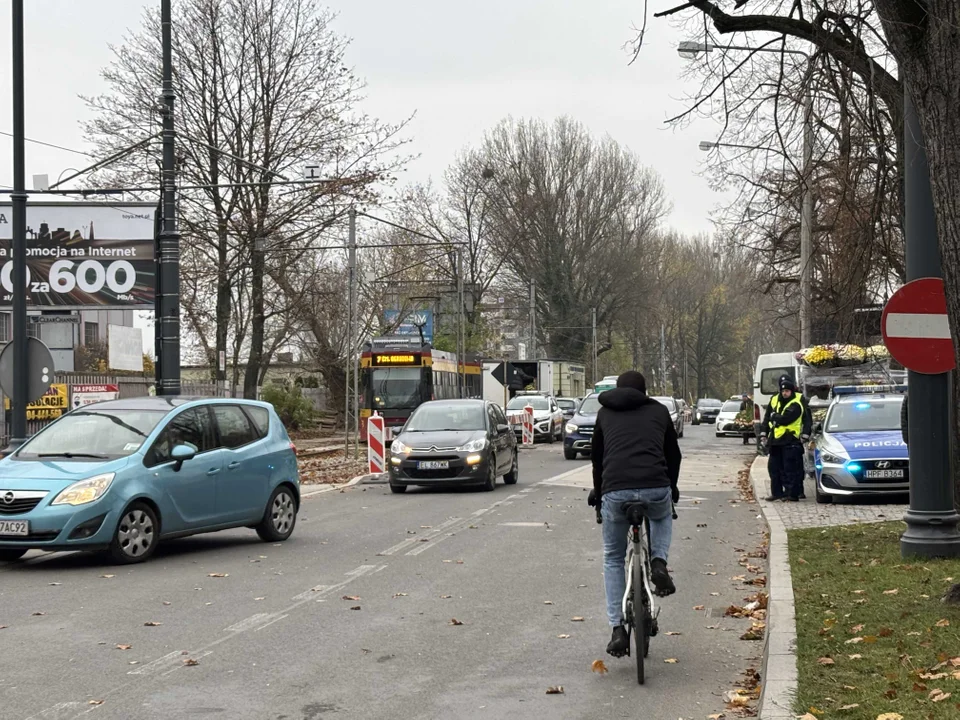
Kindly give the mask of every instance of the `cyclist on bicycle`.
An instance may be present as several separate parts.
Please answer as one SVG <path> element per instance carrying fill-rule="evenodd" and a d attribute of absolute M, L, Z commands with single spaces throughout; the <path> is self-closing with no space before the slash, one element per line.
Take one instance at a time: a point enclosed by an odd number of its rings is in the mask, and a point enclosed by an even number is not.
<path fill-rule="evenodd" d="M 625 569 L 628 523 L 621 506 L 624 502 L 642 500 L 648 502 L 649 535 L 651 562 L 651 577 L 657 596 L 668 596 L 677 590 L 667 568 L 668 552 L 671 543 L 673 504 L 679 500 L 678 482 L 681 458 L 677 435 L 668 410 L 659 402 L 647 396 L 645 377 L 637 371 L 628 371 L 619 376 L 616 389 L 600 393 L 599 400 L 601 407 L 596 422 L 592 442 L 593 488 L 588 499 L 590 506 L 600 505 L 604 551 L 604 578 L 608 619 L 614 631 L 606 652 L 617 657 L 625 655 L 629 648 L 629 637 L 623 625 L 622 600 L 625 590 Z"/>

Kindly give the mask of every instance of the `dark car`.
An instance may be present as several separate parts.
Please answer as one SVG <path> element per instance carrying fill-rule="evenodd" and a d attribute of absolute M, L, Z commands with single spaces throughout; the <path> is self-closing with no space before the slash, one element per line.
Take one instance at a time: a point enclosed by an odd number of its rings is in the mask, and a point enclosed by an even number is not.
<path fill-rule="evenodd" d="M 693 413 L 692 425 L 709 424 L 714 424 L 722 408 L 722 402 L 717 399 L 712 399 L 707 398 L 698 400 Z"/>
<path fill-rule="evenodd" d="M 389 481 L 391 492 L 404 493 L 408 486 L 481 486 L 488 491 L 494 490 L 497 477 L 503 476 L 505 484 L 512 485 L 518 481 L 518 452 L 516 438 L 499 406 L 482 399 L 432 401 L 421 404 L 412 414 L 391 446 Z"/>
<path fill-rule="evenodd" d="M 662 404 L 668 411 L 676 433 L 678 438 L 683 438 L 684 434 L 684 418 L 681 407 L 675 398 L 663 396 L 653 398 Z"/>
<path fill-rule="evenodd" d="M 576 414 L 579 403 L 579 399 L 562 397 L 557 397 L 555 400 L 561 411 L 563 416 L 564 424 L 570 420 Z"/>
<path fill-rule="evenodd" d="M 597 392 L 585 397 L 581 402 L 575 415 L 565 424 L 564 433 L 564 457 L 568 460 L 574 460 L 581 454 L 585 455 L 590 453 L 592 445 L 592 438 L 597 416 L 600 406 Z"/>

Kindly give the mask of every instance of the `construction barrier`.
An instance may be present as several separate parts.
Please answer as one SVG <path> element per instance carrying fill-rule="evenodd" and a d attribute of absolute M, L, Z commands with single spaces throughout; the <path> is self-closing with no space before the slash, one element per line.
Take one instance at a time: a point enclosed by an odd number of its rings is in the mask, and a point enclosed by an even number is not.
<path fill-rule="evenodd" d="M 532 446 L 534 443 L 534 410 L 530 405 L 524 407 L 523 412 L 522 435 L 522 444 L 526 446 Z"/>
<path fill-rule="evenodd" d="M 367 436 L 369 472 L 372 474 L 381 474 L 385 472 L 385 443 L 384 418 L 375 412 L 368 420 L 367 425 Z"/>

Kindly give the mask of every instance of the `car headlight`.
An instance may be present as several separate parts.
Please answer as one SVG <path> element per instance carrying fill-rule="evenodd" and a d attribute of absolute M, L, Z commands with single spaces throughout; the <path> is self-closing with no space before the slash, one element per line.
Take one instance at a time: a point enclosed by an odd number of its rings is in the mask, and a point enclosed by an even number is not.
<path fill-rule="evenodd" d="M 847 458 L 843 458 L 828 452 L 820 451 L 820 456 L 821 462 L 833 464 L 842 465 L 846 462 Z"/>
<path fill-rule="evenodd" d="M 463 452 L 478 452 L 484 449 L 487 445 L 487 438 L 481 438 L 469 442 L 458 448 L 458 451 Z"/>
<path fill-rule="evenodd" d="M 406 445 L 398 439 L 395 439 L 392 443 L 390 448 L 392 453 L 397 454 L 408 454 L 412 451 L 410 447 Z"/>
<path fill-rule="evenodd" d="M 579 428 L 577 424 L 571 423 L 567 423 L 565 426 L 565 432 L 568 434 L 572 434 L 577 432 Z"/>
<path fill-rule="evenodd" d="M 115 477 L 115 473 L 107 473 L 73 483 L 58 494 L 50 505 L 70 505 L 75 506 L 90 503 L 102 497 L 109 487 Z"/>

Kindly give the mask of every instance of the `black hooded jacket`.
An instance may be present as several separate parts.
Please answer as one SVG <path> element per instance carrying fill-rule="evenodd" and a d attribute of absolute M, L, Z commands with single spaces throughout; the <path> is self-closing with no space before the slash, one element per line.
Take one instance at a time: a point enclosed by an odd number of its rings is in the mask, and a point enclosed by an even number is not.
<path fill-rule="evenodd" d="M 681 454 L 676 433 L 668 411 L 662 404 L 636 389 L 621 387 L 601 393 L 599 397 L 601 408 L 597 416 L 591 448 L 594 488 L 598 499 L 604 494 L 617 490 L 677 486 L 681 462 Z"/>

